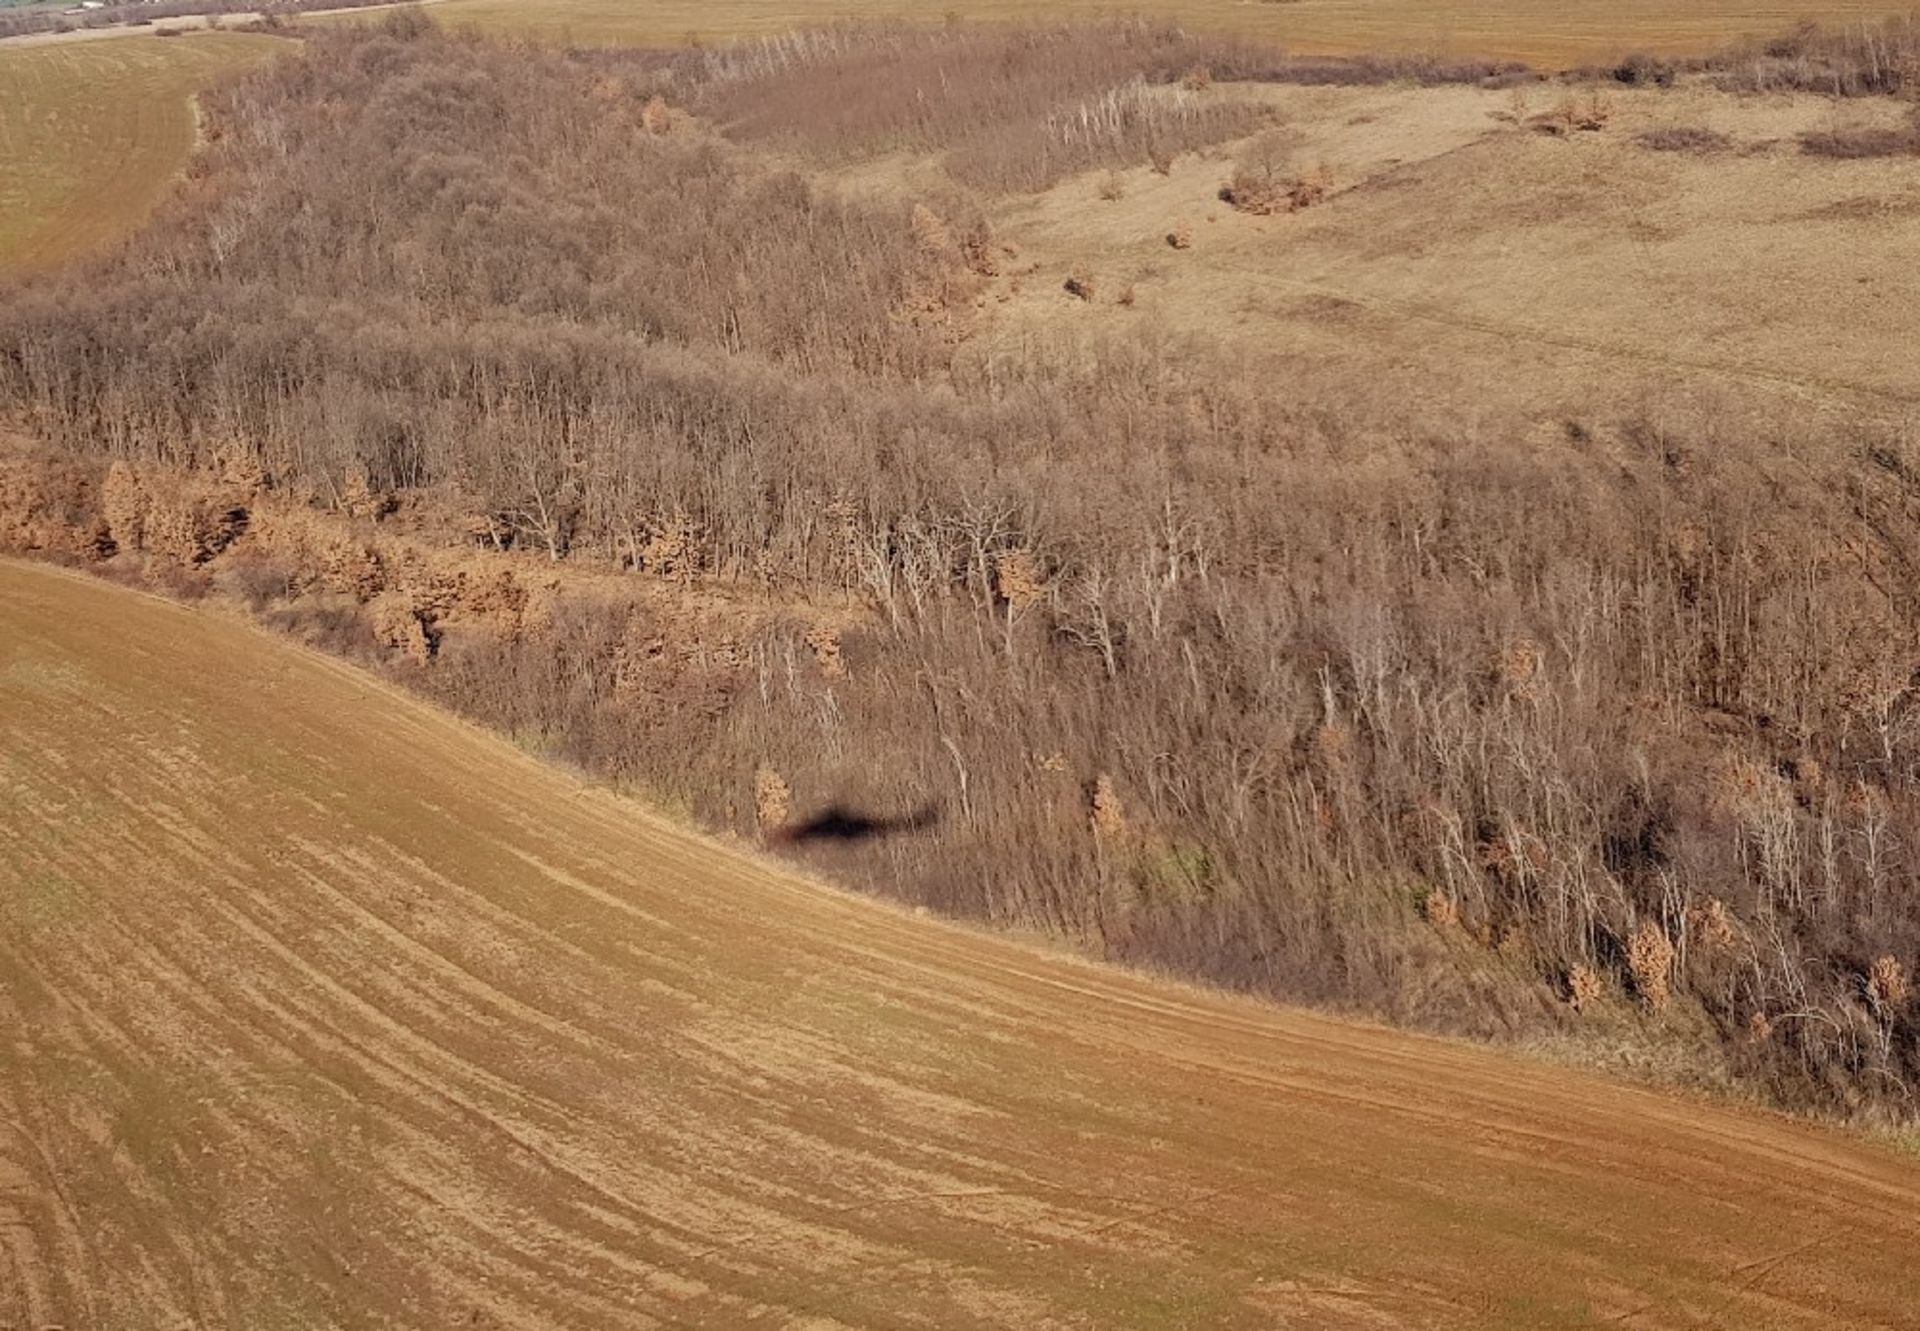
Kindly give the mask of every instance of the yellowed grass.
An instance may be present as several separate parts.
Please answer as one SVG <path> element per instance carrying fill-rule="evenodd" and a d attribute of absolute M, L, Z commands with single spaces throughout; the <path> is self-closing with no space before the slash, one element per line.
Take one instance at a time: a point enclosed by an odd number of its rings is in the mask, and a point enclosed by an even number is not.
<path fill-rule="evenodd" d="M 1190 25 L 1269 38 L 1302 52 L 1338 54 L 1411 50 L 1517 59 L 1549 67 L 1604 60 L 1632 50 L 1701 51 L 1742 35 L 1780 32 L 1807 18 L 1836 23 L 1908 13 L 1912 0 L 1811 0 L 1805 5 L 1749 0 L 1620 0 L 1602 6 L 1532 0 L 1297 0 L 1293 3 L 1263 3 L 1246 0 L 1153 0 L 1135 5 L 1099 0 L 735 0 L 446 0 L 433 11 L 443 22 L 521 31 L 585 43 L 652 44 L 761 35 L 846 17 L 909 17 L 938 20 L 950 13 L 972 18 L 1085 17 L 1119 13 L 1163 15 Z"/>
<path fill-rule="evenodd" d="M 1129 320 L 1116 310 L 1089 324 L 1085 309 L 1056 297 L 1075 264 L 1138 276 L 1139 325 L 1223 341 L 1258 356 L 1420 405 L 1428 419 L 1455 411 L 1482 421 L 1494 409 L 1525 422 L 1610 412 L 1632 392 L 1649 401 L 1715 391 L 1760 416 L 1814 410 L 1848 420 L 1861 411 L 1903 420 L 1920 400 L 1920 365 L 1909 352 L 1920 274 L 1911 254 L 1920 198 L 1904 159 L 1834 164 L 1799 151 L 1801 134 L 1899 126 L 1905 110 L 1881 98 L 1838 103 L 1818 96 L 1733 97 L 1704 88 L 1610 92 L 1602 129 L 1554 136 L 1515 124 L 1507 94 L 1474 88 L 1387 88 L 1275 88 L 1265 93 L 1294 137 L 1285 170 L 1330 163 L 1335 187 L 1320 206 L 1267 219 L 1235 211 L 1216 200 L 1248 146 L 1182 157 L 1165 177 L 1133 167 L 1122 202 L 1090 206 L 1090 178 L 1070 180 L 995 219 L 1001 236 L 1040 269 L 1015 292 L 990 292 L 1000 346 L 1062 330 L 1107 336 Z M 1697 126 L 1725 136 L 1731 150 L 1715 157 L 1648 151 L 1639 135 L 1668 126 Z M 1516 642 L 1500 673 L 1517 698 L 1529 687 L 1531 645 Z M 1557 95 L 1537 98 L 1524 117 L 1553 111 Z"/>
<path fill-rule="evenodd" d="M 228 71 L 244 67 L 285 46 L 268 37 L 209 32 L 162 41 L 145 34 L 116 39 L 0 47 L 0 275 L 57 261 L 121 238 L 140 225 L 191 151 L 197 134 L 191 97 Z"/>

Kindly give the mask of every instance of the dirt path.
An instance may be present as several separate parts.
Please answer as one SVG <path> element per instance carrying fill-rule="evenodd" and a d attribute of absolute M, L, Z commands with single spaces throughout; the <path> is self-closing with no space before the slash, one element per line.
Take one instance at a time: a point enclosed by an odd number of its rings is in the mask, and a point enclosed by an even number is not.
<path fill-rule="evenodd" d="M 1676 1101 L 1472 1049 L 1185 991 L 848 897 L 670 825 L 343 667 L 229 621 L 42 568 L 0 562 L 0 1325 L 134 1328 L 302 1326 L 729 1327 L 1911 1327 L 1920 1286 L 1920 1164 L 1825 1131 Z"/>

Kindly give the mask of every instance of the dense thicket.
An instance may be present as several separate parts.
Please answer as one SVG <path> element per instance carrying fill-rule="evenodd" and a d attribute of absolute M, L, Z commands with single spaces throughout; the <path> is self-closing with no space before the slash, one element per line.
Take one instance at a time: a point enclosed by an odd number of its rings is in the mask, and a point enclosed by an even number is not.
<path fill-rule="evenodd" d="M 1740 418 L 1573 423 L 1547 446 L 1421 420 L 1367 394 L 1245 372 L 1225 350 L 1119 340 L 984 353 L 963 337 L 992 239 L 951 200 L 851 205 L 707 132 L 655 95 L 752 105 L 753 69 L 706 89 L 653 58 L 558 53 L 432 36 L 407 23 L 324 37 L 213 101 L 213 144 L 190 191 L 140 244 L 100 271 L 19 291 L 0 304 L 0 402 L 75 453 L 258 475 L 325 504 L 352 490 L 407 489 L 470 521 L 475 540 L 651 574 L 751 583 L 796 599 L 864 603 L 863 627 L 748 643 L 749 683 L 676 711 L 663 747 L 619 685 L 628 626 L 600 620 L 441 654 L 418 680 L 455 704 L 746 828 L 768 787 L 875 808 L 938 807 L 930 830 L 832 851 L 836 871 L 942 908 L 1062 932 L 1121 956 L 1264 992 L 1334 1001 L 1441 1028 L 1494 1034 L 1630 1018 L 1802 1103 L 1908 1113 L 1920 1042 L 1907 976 L 1920 952 L 1920 728 L 1915 725 L 1920 476 L 1904 438 L 1801 435 Z M 1102 80 L 1141 73 L 1095 55 Z M 790 99 L 792 70 L 764 72 Z"/>
<path fill-rule="evenodd" d="M 1699 78 L 1719 88 L 1740 92 L 1807 92 L 1836 97 L 1909 96 L 1920 87 L 1920 19 L 1910 14 L 1825 26 L 1807 21 L 1790 31 L 1768 39 L 1740 39 L 1700 58 L 1674 58 L 1636 52 L 1607 67 L 1591 67 L 1575 72 L 1577 79 L 1608 78 L 1631 85 L 1671 86 L 1683 78 Z"/>
<path fill-rule="evenodd" d="M 1005 24 L 893 25 L 857 24 L 794 33 L 683 56 L 674 66 L 701 111 L 738 140 L 779 145 L 830 159 L 895 151 L 938 154 L 948 172 L 968 186 L 989 190 L 1036 190 L 1093 167 L 1165 163 L 1183 151 L 1254 132 L 1272 118 L 1257 101 L 1206 95 L 1214 81 L 1315 84 L 1476 82 L 1525 75 L 1524 66 L 1425 57 L 1327 58 L 1292 56 L 1270 46 L 1193 34 L 1170 25 L 1131 21 L 1098 26 Z"/>
<path fill-rule="evenodd" d="M 1739 91 L 1800 90 L 1837 96 L 1910 95 L 1920 88 L 1920 19 L 1909 13 L 1876 22 L 1867 20 L 1825 27 L 1806 22 L 1791 32 L 1768 40 L 1738 43 L 1700 62 L 1718 84 Z"/>

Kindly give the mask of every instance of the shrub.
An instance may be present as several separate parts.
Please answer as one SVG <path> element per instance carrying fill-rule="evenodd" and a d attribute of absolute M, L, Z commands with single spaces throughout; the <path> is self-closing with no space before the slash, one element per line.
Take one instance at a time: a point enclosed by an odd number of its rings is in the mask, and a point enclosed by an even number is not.
<path fill-rule="evenodd" d="M 1646 53 L 1633 53 L 1624 58 L 1611 72 L 1617 82 L 1630 86 L 1643 86 L 1672 87 L 1681 69 L 1674 61 L 1656 57 Z"/>
<path fill-rule="evenodd" d="M 1237 169 L 1232 180 L 1219 191 L 1219 199 L 1240 211 L 1262 216 L 1302 210 L 1322 202 L 1332 190 L 1331 170 L 1323 163 L 1303 173 L 1276 173 L 1256 168 L 1242 167 Z"/>
<path fill-rule="evenodd" d="M 754 804 L 757 821 L 762 829 L 771 832 L 784 826 L 792 817 L 792 794 L 787 782 L 773 769 L 763 765 L 756 772 L 754 780 Z"/>
<path fill-rule="evenodd" d="M 1567 118 L 1574 129 L 1585 132 L 1596 132 L 1602 130 L 1611 120 L 1613 112 L 1612 104 L 1599 92 L 1594 92 L 1574 103 Z"/>
<path fill-rule="evenodd" d="M 1656 921 L 1650 919 L 1643 922 L 1633 933 L 1628 942 L 1628 964 L 1637 994 L 1650 1009 L 1657 1012 L 1666 1008 L 1671 1000 L 1670 980 L 1675 954 L 1675 949 L 1665 929 Z"/>
<path fill-rule="evenodd" d="M 1538 132 L 1556 136 L 1563 136 L 1576 132 L 1597 132 L 1605 128 L 1612 118 L 1612 104 L 1598 92 L 1591 92 L 1582 98 L 1569 91 L 1554 109 L 1535 117 L 1528 123 Z"/>
<path fill-rule="evenodd" d="M 1696 126 L 1669 126 L 1646 131 L 1637 136 L 1636 142 L 1647 149 L 1664 152 L 1713 153 L 1728 151 L 1733 146 L 1730 137 L 1716 131 Z"/>
<path fill-rule="evenodd" d="M 1860 127 L 1808 132 L 1801 135 L 1799 141 L 1801 150 L 1808 155 L 1843 160 L 1857 160 L 1888 157 L 1920 155 L 1920 118 L 1906 125 L 1895 127 Z"/>
<path fill-rule="evenodd" d="M 1566 986 L 1568 1001 L 1576 1012 L 1585 1012 L 1595 1006 L 1604 998 L 1606 987 L 1604 979 L 1598 971 L 1586 963 L 1576 963 L 1567 971 Z"/>
<path fill-rule="evenodd" d="M 1890 1016 L 1904 1006 L 1912 992 L 1911 982 L 1904 967 L 1893 956 L 1880 956 L 1869 967 L 1866 988 L 1869 998 L 1876 1012 Z"/>
<path fill-rule="evenodd" d="M 1110 775 L 1103 773 L 1095 781 L 1089 795 L 1089 826 L 1096 839 L 1108 843 L 1117 843 L 1128 839 L 1130 828 L 1124 805 Z"/>
<path fill-rule="evenodd" d="M 1888 19 L 1882 24 L 1859 23 L 1830 28 L 1809 24 L 1762 43 L 1744 42 L 1728 47 L 1699 63 L 1720 87 L 1738 91 L 1804 91 L 1843 97 L 1909 93 L 1920 88 L 1920 19 L 1911 14 Z"/>

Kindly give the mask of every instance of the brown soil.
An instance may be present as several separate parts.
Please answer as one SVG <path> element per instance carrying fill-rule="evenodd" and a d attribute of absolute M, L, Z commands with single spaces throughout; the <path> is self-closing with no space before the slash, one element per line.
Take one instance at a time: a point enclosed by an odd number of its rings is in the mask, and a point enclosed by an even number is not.
<path fill-rule="evenodd" d="M 0 1325 L 133 1328 L 194 1326 L 1850 1327 L 1903 1325 L 1920 1294 L 1920 1164 L 1793 1122 L 1677 1101 L 1469 1048 L 1183 990 L 844 896 L 657 818 L 347 668 L 238 624 L 46 568 L 0 563 Z"/>

